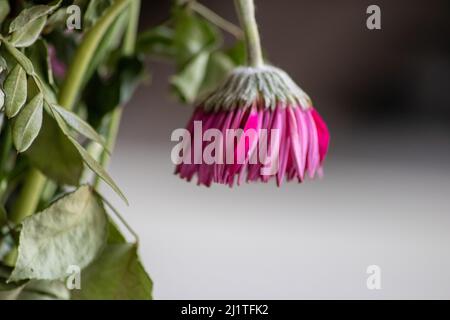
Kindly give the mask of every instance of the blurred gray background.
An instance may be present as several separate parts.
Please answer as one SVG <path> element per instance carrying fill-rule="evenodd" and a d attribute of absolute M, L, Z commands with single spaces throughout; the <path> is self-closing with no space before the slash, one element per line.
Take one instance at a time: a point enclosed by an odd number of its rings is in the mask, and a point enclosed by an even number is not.
<path fill-rule="evenodd" d="M 108 188 L 104 190 L 140 234 L 142 258 L 154 281 L 155 299 L 339 299 L 450 298 L 450 5 L 448 1 L 429 0 L 369 1 L 256 0 L 263 45 L 272 62 L 286 70 L 313 99 L 317 108 L 328 123 L 332 137 L 330 153 L 326 163 L 324 180 L 301 184 L 286 184 L 279 189 L 273 184 L 251 184 L 232 189 L 217 185 L 209 189 L 185 182 L 174 176 L 170 153 L 174 144 L 170 140 L 171 131 L 185 125 L 193 109 L 179 104 L 169 94 L 167 83 L 174 66 L 149 61 L 153 79 L 152 85 L 141 88 L 126 109 L 116 150 L 111 167 L 112 174 L 129 198 L 131 205 L 126 208 Z M 168 16 L 170 1 L 143 1 L 142 28 L 158 24 Z M 366 8 L 371 4 L 380 5 L 382 12 L 382 31 L 369 31 L 366 27 Z M 366 267 L 375 264 L 382 269 L 382 290 L 371 291 L 366 288 Z M 237 22 L 231 1 L 200 1 L 233 22 Z"/>

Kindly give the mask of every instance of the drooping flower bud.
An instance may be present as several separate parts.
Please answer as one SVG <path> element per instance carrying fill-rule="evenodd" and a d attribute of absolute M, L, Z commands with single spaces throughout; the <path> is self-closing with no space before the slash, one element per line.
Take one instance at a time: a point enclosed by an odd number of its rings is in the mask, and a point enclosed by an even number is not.
<path fill-rule="evenodd" d="M 262 66 L 260 67 L 240 67 L 234 70 L 223 84 L 198 106 L 187 127 L 191 139 L 188 150 L 183 150 L 184 161 L 175 168 L 180 177 L 189 181 L 197 174 L 199 184 L 209 186 L 213 183 L 227 184 L 231 186 L 236 183 L 260 181 L 267 182 L 274 177 L 280 186 L 284 179 L 303 181 L 307 175 L 312 179 L 316 173 L 321 174 L 330 139 L 327 126 L 313 106 L 310 99 L 283 70 L 272 66 Z"/>

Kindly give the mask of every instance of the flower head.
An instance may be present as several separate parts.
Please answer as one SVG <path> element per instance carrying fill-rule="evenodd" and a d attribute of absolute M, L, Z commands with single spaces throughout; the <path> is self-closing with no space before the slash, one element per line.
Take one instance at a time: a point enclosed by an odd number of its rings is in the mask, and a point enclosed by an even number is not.
<path fill-rule="evenodd" d="M 187 127 L 189 138 L 188 148 L 183 150 L 183 161 L 176 167 L 176 174 L 189 181 L 197 174 L 199 184 L 209 186 L 213 183 L 227 184 L 232 186 L 236 183 L 259 181 L 267 182 L 273 177 L 280 186 L 285 179 L 289 181 L 295 179 L 302 182 L 307 174 L 311 179 L 317 174 L 322 175 L 322 166 L 326 156 L 330 139 L 327 126 L 313 106 L 309 98 L 283 70 L 270 66 L 260 67 L 241 67 L 232 72 L 225 82 L 202 103 L 197 107 Z"/>

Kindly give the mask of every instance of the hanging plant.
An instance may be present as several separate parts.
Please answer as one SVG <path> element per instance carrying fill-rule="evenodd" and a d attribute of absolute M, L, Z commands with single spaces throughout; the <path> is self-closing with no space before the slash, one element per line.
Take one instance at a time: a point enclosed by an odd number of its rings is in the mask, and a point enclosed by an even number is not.
<path fill-rule="evenodd" d="M 277 178 L 280 185 L 285 173 L 290 180 L 295 177 L 302 181 L 307 170 L 312 175 L 321 169 L 328 145 L 328 132 L 325 125 L 307 97 L 284 71 L 263 63 L 252 0 L 236 0 L 236 6 L 240 15 L 243 31 L 196 1 L 175 1 L 166 21 L 138 34 L 140 0 L 20 1 L 0 0 L 0 106 L 1 110 L 0 153 L 0 299 L 152 299 L 152 282 L 138 256 L 139 243 L 137 235 L 121 216 L 97 190 L 102 180 L 127 204 L 127 197 L 106 170 L 113 151 L 123 109 L 137 87 L 146 77 L 144 59 L 164 59 L 174 64 L 176 72 L 170 79 L 171 92 L 183 103 L 191 104 L 201 102 L 192 119 L 210 123 L 210 128 L 225 129 L 232 127 L 260 129 L 276 127 L 282 130 L 280 168 Z M 177 173 L 189 180 L 197 173 L 200 183 L 208 185 L 214 182 L 232 184 L 236 175 L 241 177 L 248 170 L 247 181 L 264 180 L 257 172 L 257 166 L 246 162 L 240 166 L 178 165 Z M 230 46 L 224 45 L 223 32 L 231 33 L 236 41 Z M 124 227 L 133 237 L 132 241 L 122 234 Z"/>

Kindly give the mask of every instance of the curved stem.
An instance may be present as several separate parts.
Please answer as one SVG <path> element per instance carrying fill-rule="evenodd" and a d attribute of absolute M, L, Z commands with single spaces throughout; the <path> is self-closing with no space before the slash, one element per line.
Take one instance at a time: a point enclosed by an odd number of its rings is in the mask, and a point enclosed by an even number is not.
<path fill-rule="evenodd" d="M 106 145 L 109 151 L 112 152 L 115 146 L 116 142 L 122 115 L 122 106 L 117 106 L 112 112 L 108 125 L 107 129 L 106 140 Z M 102 150 L 99 161 L 100 165 L 105 168 L 108 167 L 110 160 L 110 154 Z M 100 177 L 96 176 L 95 178 L 94 187 L 98 189 L 98 187 L 102 181 Z"/>
<path fill-rule="evenodd" d="M 20 223 L 24 219 L 28 216 L 32 215 L 35 211 L 39 202 L 41 192 L 45 185 L 46 181 L 46 177 L 38 170 L 33 168 L 29 172 L 26 177 L 25 183 L 18 198 L 16 200 L 13 206 L 9 217 L 12 222 L 16 224 Z"/>
<path fill-rule="evenodd" d="M 259 67 L 264 64 L 263 59 L 261 46 L 259 33 L 258 28 L 255 17 L 255 9 L 253 0 L 235 0 L 235 6 L 238 13 L 242 29 L 243 29 L 246 43 L 248 59 L 248 65 L 254 67 Z"/>
<path fill-rule="evenodd" d="M 99 21 L 88 31 L 76 53 L 74 59 L 70 65 L 68 72 L 62 87 L 58 101 L 61 106 L 67 109 L 72 109 L 82 85 L 84 75 L 88 68 L 90 62 L 95 53 L 99 43 L 116 18 L 120 15 L 130 2 L 130 0 L 116 0 L 112 6 L 107 11 Z"/>
<path fill-rule="evenodd" d="M 209 21 L 214 24 L 218 27 L 229 33 L 239 40 L 243 38 L 243 32 L 239 27 L 228 21 L 207 7 L 198 2 L 194 1 L 190 4 L 190 8 Z"/>
<path fill-rule="evenodd" d="M 113 22 L 126 8 L 131 0 L 116 0 L 112 6 L 107 11 L 85 35 L 81 44 L 78 49 L 70 66 L 66 77 L 61 89 L 58 101 L 60 105 L 67 109 L 72 109 L 83 84 L 83 77 L 90 63 L 101 40 Z M 32 215 L 35 211 L 39 203 L 39 199 L 46 182 L 46 178 L 39 170 L 32 168 L 28 174 L 24 186 L 15 202 L 11 212 L 10 218 L 13 222 L 18 223 L 28 216 Z"/>
<path fill-rule="evenodd" d="M 137 35 L 139 23 L 139 16 L 140 12 L 141 0 L 134 0 L 130 5 L 129 11 L 129 15 L 128 17 L 129 21 L 127 29 L 124 40 L 123 48 L 123 52 L 125 56 L 133 55 L 135 51 Z"/>

